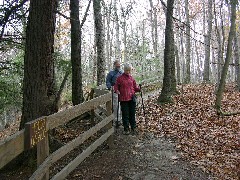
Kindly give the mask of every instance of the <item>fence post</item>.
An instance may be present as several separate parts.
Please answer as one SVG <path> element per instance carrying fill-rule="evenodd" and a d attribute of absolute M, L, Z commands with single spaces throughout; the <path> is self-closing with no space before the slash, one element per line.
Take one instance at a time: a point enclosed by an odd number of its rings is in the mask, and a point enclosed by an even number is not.
<path fill-rule="evenodd" d="M 112 100 L 108 101 L 106 103 L 107 116 L 110 116 L 112 113 L 112 101 L 111 103 Z M 113 147 L 113 135 L 112 135 L 108 138 L 107 142 L 110 149 L 111 148 Z M 112 127 L 113 122 L 111 120 L 107 126 L 106 125 L 107 129 L 111 129 Z"/>
<path fill-rule="evenodd" d="M 48 134 L 47 132 L 47 136 L 41 141 L 37 144 L 37 166 L 39 167 L 49 155 L 49 147 Z M 49 168 L 46 173 L 43 177 L 42 180 L 49 180 Z"/>
<path fill-rule="evenodd" d="M 48 135 L 46 117 L 41 117 L 37 119 L 36 120 L 25 123 L 25 136 L 24 141 L 25 149 L 29 149 L 32 148 L 37 145 L 37 166 L 39 167 L 49 155 L 49 146 Z M 49 178 L 49 170 L 47 170 L 45 175 L 43 176 L 42 180 L 48 180 Z"/>

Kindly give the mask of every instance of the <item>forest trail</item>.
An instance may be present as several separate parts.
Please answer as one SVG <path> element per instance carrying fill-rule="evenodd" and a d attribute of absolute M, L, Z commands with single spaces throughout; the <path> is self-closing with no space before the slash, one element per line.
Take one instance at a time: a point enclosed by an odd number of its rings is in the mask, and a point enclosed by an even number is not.
<path fill-rule="evenodd" d="M 211 179 L 209 175 L 193 165 L 181 158 L 181 153 L 175 149 L 176 144 L 169 139 L 153 137 L 155 136 L 151 133 L 141 133 L 136 136 L 129 135 L 127 136 L 122 134 L 123 130 L 121 126 L 114 134 L 114 145 L 112 149 L 109 149 L 103 146 L 95 153 L 91 156 L 69 175 L 67 179 L 75 179 L 94 180 L 101 179 L 105 180 L 109 179 L 114 180 L 178 180 L 182 179 L 197 180 L 204 180 Z"/>

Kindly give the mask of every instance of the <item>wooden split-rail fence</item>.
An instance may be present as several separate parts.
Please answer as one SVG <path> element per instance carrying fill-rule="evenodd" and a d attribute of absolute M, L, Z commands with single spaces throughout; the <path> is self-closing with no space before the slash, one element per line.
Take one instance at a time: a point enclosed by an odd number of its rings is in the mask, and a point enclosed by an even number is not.
<path fill-rule="evenodd" d="M 113 118 L 112 109 L 112 95 L 110 92 L 100 88 L 94 88 L 91 92 L 92 99 L 88 101 L 65 110 L 56 113 L 48 116 L 42 117 L 32 121 L 25 124 L 25 128 L 4 140 L 0 142 L 0 169 L 2 168 L 21 153 L 37 145 L 37 163 L 38 167 L 36 171 L 34 172 L 30 178 L 32 180 L 49 179 L 49 169 L 52 164 L 64 156 L 72 150 L 83 143 L 86 140 L 102 129 L 105 129 L 105 133 L 99 138 L 95 141 L 59 172 L 50 179 L 56 180 L 63 179 L 71 172 L 100 145 L 107 141 L 110 148 L 113 144 L 113 139 L 112 135 L 114 131 L 114 127 L 112 125 Z M 101 118 L 101 121 L 97 124 L 81 134 L 76 138 L 60 148 L 51 154 L 49 154 L 48 132 L 52 129 L 65 124 L 71 120 L 87 112 L 91 112 L 91 122 L 94 123 L 94 119 L 93 116 L 97 116 L 97 118 Z M 104 117 L 99 115 L 100 114 L 96 112 L 97 108 L 102 114 L 106 115 Z M 97 94 L 98 97 L 94 98 Z"/>

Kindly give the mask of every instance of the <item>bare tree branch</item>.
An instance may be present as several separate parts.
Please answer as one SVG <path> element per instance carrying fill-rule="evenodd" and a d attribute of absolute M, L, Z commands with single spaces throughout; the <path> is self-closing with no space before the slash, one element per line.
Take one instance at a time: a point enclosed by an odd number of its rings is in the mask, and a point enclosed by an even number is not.
<path fill-rule="evenodd" d="M 88 15 L 88 13 L 90 6 L 92 0 L 89 0 L 89 2 L 85 12 L 84 16 L 80 25 L 80 29 L 81 29 L 85 22 Z"/>
<path fill-rule="evenodd" d="M 180 25 L 174 24 L 178 27 L 176 28 L 180 28 L 182 31 L 184 26 L 190 28 L 190 30 L 191 30 L 195 33 L 201 36 L 207 37 L 207 35 L 203 34 L 198 32 L 190 26 L 188 25 L 184 22 L 183 22 L 174 16 L 172 14 L 172 18 L 176 21 L 175 22 L 177 21 L 183 25 Z M 161 1 L 161 3 L 166 10 L 167 11 L 168 11 L 167 7 L 164 1 L 163 0 L 159 0 Z M 215 41 L 217 41 L 215 39 L 211 38 L 210 39 L 210 40 Z"/>
<path fill-rule="evenodd" d="M 2 20 L 0 20 L 0 26 L 2 26 L 2 28 L 0 36 L 0 40 L 1 40 L 4 32 L 5 27 L 9 19 L 9 18 L 12 14 L 14 12 L 19 8 L 23 6 L 28 0 L 22 0 L 20 3 L 12 7 L 8 10 L 6 11 L 4 16 Z"/>
<path fill-rule="evenodd" d="M 88 14 L 87 14 L 89 10 L 90 6 L 92 0 L 89 0 L 89 2 L 86 10 L 84 16 L 80 25 L 80 29 L 81 29 L 83 25 L 86 20 Z M 72 20 L 80 22 L 79 19 L 74 19 L 67 16 L 59 11 L 56 11 L 56 13 L 60 15 L 66 19 L 70 19 L 68 20 L 72 19 Z"/>
<path fill-rule="evenodd" d="M 65 15 L 59 11 L 56 11 L 56 13 L 60 15 L 66 19 L 70 19 L 69 20 L 71 19 L 75 21 L 80 21 L 76 19 L 73 19 Z"/>

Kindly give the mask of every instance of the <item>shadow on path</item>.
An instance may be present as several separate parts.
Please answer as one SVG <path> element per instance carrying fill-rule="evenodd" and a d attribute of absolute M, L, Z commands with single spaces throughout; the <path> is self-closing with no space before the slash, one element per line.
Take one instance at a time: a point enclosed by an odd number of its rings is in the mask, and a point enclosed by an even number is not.
<path fill-rule="evenodd" d="M 185 161 L 181 158 L 181 154 L 175 150 L 175 144 L 170 140 L 155 137 L 150 133 L 140 133 L 136 136 L 128 135 L 122 135 L 123 128 L 116 129 L 114 136 L 114 147 L 111 149 L 107 149 L 107 146 L 102 146 L 93 154 L 88 158 L 76 169 L 69 175 L 67 179 L 83 179 L 88 180 L 99 179 L 128 180 L 126 179 L 136 180 L 204 180 L 211 179 L 209 175 Z"/>

